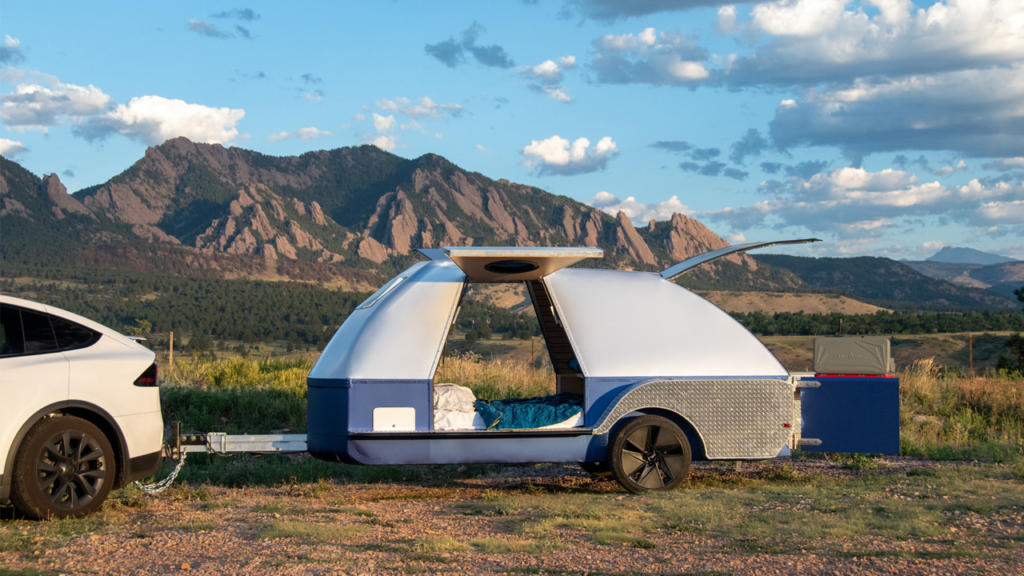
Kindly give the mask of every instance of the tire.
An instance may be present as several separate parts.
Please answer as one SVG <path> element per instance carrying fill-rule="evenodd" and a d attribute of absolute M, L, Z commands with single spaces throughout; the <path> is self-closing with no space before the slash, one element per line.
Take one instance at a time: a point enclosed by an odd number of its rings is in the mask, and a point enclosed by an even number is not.
<path fill-rule="evenodd" d="M 35 425 L 26 435 L 18 451 L 15 462 L 11 500 L 18 509 L 30 519 L 42 519 L 84 516 L 98 509 L 107 497 L 116 479 L 116 468 L 114 451 L 109 441 L 98 427 L 78 417 L 60 416 L 45 419 Z"/>
<path fill-rule="evenodd" d="M 580 462 L 579 465 L 584 471 L 598 478 L 610 478 L 612 473 L 607 461 L 599 461 L 597 462 Z"/>
<path fill-rule="evenodd" d="M 685 433 L 674 422 L 659 416 L 648 415 L 631 419 L 615 431 L 608 448 L 611 471 L 616 480 L 627 490 L 634 493 L 671 490 L 677 487 L 689 473 L 691 462 L 691 449 Z"/>

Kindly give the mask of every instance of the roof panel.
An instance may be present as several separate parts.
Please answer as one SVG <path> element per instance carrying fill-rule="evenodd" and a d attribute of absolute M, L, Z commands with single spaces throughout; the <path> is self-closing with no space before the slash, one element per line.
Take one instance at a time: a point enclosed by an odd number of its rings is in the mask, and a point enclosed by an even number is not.
<path fill-rule="evenodd" d="M 577 247 L 444 247 L 444 251 L 453 262 L 474 282 L 514 282 L 539 279 L 586 258 L 603 257 L 604 253 L 601 248 Z"/>

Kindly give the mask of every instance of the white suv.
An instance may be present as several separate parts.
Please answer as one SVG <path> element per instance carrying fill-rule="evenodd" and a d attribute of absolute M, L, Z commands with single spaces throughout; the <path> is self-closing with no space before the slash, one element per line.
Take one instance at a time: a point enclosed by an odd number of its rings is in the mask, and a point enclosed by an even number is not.
<path fill-rule="evenodd" d="M 0 295 L 0 502 L 12 501 L 23 514 L 36 519 L 85 515 L 99 508 L 111 489 L 156 473 L 161 463 L 163 429 L 154 353 L 124 335 L 80 316 L 42 304 Z"/>

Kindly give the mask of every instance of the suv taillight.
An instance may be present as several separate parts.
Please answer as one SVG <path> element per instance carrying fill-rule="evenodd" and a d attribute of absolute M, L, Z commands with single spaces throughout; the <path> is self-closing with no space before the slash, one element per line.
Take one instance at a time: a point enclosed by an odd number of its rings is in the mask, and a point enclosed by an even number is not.
<path fill-rule="evenodd" d="M 152 387 L 158 385 L 158 368 L 155 362 L 134 381 L 135 386 Z"/>

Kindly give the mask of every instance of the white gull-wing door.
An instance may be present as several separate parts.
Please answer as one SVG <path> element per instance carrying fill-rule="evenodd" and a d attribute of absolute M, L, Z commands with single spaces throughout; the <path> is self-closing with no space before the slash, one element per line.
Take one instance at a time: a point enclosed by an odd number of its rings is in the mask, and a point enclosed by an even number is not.
<path fill-rule="evenodd" d="M 655 273 L 608 270 L 568 269 L 556 272 L 544 279 L 558 314 L 573 344 L 581 369 L 587 378 L 714 377 L 788 377 L 787 371 L 756 337 L 725 312 L 701 297 Z"/>
<path fill-rule="evenodd" d="M 336 333 L 312 369 L 309 377 L 315 379 L 428 380 L 432 377 L 442 350 L 465 280 L 465 274 L 446 258 L 416 264 L 395 277 L 353 311 Z"/>

